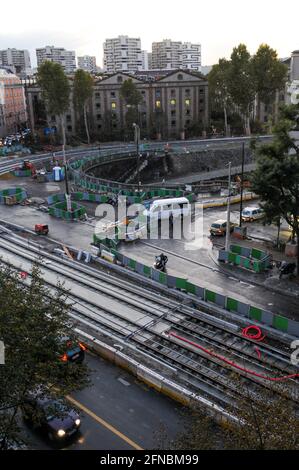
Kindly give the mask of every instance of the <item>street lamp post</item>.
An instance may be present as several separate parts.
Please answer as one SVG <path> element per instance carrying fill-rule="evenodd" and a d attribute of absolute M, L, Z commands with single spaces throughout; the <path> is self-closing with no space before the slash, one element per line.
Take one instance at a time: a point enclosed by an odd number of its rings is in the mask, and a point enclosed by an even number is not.
<path fill-rule="evenodd" d="M 230 211 L 231 191 L 231 162 L 229 162 L 228 167 L 229 174 L 228 181 L 228 190 L 227 209 L 227 220 L 226 233 L 226 237 L 225 250 L 228 251 L 229 251 L 230 245 Z"/>
<path fill-rule="evenodd" d="M 241 176 L 240 199 L 240 217 L 239 226 L 242 227 L 242 220 L 243 202 L 243 195 L 244 177 L 244 172 L 245 154 L 245 142 L 243 142 L 242 147 L 242 163 Z"/>
<path fill-rule="evenodd" d="M 140 191 L 140 153 L 139 149 L 140 141 L 140 126 L 135 123 L 133 123 L 134 132 L 135 136 L 136 149 L 137 165 L 137 173 L 138 191 Z"/>

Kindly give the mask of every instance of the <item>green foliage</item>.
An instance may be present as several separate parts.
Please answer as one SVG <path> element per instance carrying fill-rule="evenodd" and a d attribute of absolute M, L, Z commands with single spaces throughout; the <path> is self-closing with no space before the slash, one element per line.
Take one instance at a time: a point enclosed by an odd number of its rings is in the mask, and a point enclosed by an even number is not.
<path fill-rule="evenodd" d="M 68 316 L 67 293 L 63 290 L 63 286 L 58 285 L 54 291 L 50 291 L 46 286 L 37 267 L 33 267 L 29 285 L 22 284 L 17 273 L 1 263 L 0 268 L 0 337 L 5 345 L 5 365 L 0 366 L 0 448 L 5 449 L 8 443 L 17 442 L 20 438 L 20 433 L 18 415 L 25 398 L 29 392 L 39 389 L 42 393 L 46 393 L 50 390 L 52 395 L 64 396 L 74 390 L 79 389 L 87 384 L 87 370 L 84 365 L 72 364 L 61 362 L 59 357 L 65 353 L 65 343 L 61 341 L 65 335 L 74 341 L 73 325 Z"/>
<path fill-rule="evenodd" d="M 231 98 L 229 92 L 229 78 L 230 62 L 225 59 L 220 59 L 218 64 L 215 64 L 212 69 L 208 75 L 209 93 L 210 104 L 212 109 L 223 109 L 223 107 L 227 107 L 231 102 Z"/>
<path fill-rule="evenodd" d="M 120 90 L 120 94 L 126 106 L 127 110 L 125 116 L 126 129 L 129 134 L 133 134 L 133 123 L 138 123 L 139 121 L 138 105 L 142 103 L 143 99 L 142 95 L 138 90 L 132 79 L 129 79 L 124 81 L 122 85 Z"/>
<path fill-rule="evenodd" d="M 234 48 L 232 54 L 231 53 L 230 69 L 228 73 L 229 87 L 229 92 L 234 103 L 245 116 L 249 114 L 255 95 L 254 82 L 252 78 L 252 71 L 250 54 L 244 44 L 240 44 L 238 47 Z"/>
<path fill-rule="evenodd" d="M 234 128 L 231 117 L 233 113 L 238 113 L 243 121 L 243 125 L 247 133 L 250 134 L 250 121 L 251 115 L 254 105 L 254 100 L 258 97 L 258 119 L 260 119 L 260 110 L 261 102 L 269 106 L 274 102 L 276 91 L 282 89 L 287 79 L 287 67 L 278 60 L 276 51 L 272 49 L 266 44 L 261 45 L 255 55 L 252 57 L 243 43 L 238 46 L 234 48 L 230 58 L 230 60 L 220 59 L 218 64 L 214 65 L 208 76 L 209 86 L 210 104 L 213 118 L 217 120 L 217 112 L 222 109 L 223 113 L 223 127 L 228 128 L 228 120 L 232 128 Z M 255 123 L 255 130 L 265 131 L 257 120 Z"/>
<path fill-rule="evenodd" d="M 93 79 L 91 75 L 87 72 L 83 70 L 78 69 L 75 74 L 74 78 L 73 91 L 73 97 L 74 103 L 76 108 L 81 109 L 85 106 L 88 100 L 92 97 L 93 91 Z"/>
<path fill-rule="evenodd" d="M 271 48 L 266 44 L 262 44 L 253 57 L 251 62 L 252 64 L 252 72 L 255 90 L 260 100 L 265 104 L 269 104 L 274 101 L 276 91 L 282 88 L 286 81 L 288 69 L 287 66 L 279 61 L 276 51 Z"/>
<path fill-rule="evenodd" d="M 299 149 L 292 134 L 293 130 L 298 128 L 299 120 L 299 105 L 292 105 L 284 107 L 281 111 L 281 117 L 274 129 L 274 140 L 271 144 L 262 146 L 258 152 L 257 161 L 257 168 L 253 175 L 252 180 L 253 189 L 261 198 L 268 222 L 276 221 L 279 217 L 284 218 L 293 229 L 299 241 Z"/>
<path fill-rule="evenodd" d="M 143 99 L 141 94 L 134 83 L 132 79 L 131 78 L 129 79 L 124 81 L 121 87 L 120 92 L 121 96 L 125 102 L 126 106 L 132 106 L 136 107 L 140 104 L 142 103 Z"/>
<path fill-rule="evenodd" d="M 251 393 L 240 380 L 236 378 L 235 383 L 240 396 L 227 411 L 236 419 L 216 419 L 206 407 L 200 405 L 194 406 L 192 414 L 186 415 L 184 431 L 174 440 L 167 443 L 165 438 L 163 439 L 164 449 L 187 450 L 229 450 L 299 450 L 299 423 L 294 402 L 289 400 L 284 389 L 275 389 L 280 393 L 275 393 L 274 389 L 262 389 Z"/>
<path fill-rule="evenodd" d="M 69 106 L 70 85 L 67 77 L 61 65 L 50 61 L 45 61 L 38 67 L 37 80 L 39 86 L 41 90 L 43 100 L 45 103 L 48 113 L 54 115 L 62 115 L 68 110 Z"/>

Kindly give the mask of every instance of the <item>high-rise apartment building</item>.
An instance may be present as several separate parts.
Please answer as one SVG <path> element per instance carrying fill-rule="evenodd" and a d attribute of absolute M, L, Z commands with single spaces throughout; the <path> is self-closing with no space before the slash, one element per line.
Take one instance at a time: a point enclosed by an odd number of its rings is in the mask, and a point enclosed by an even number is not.
<path fill-rule="evenodd" d="M 148 52 L 146 50 L 142 50 L 141 52 L 142 62 L 142 66 L 141 70 L 149 70 L 149 69 Z"/>
<path fill-rule="evenodd" d="M 151 65 L 152 69 L 166 70 L 181 69 L 186 69 L 196 71 L 201 71 L 201 44 L 193 44 L 189 42 L 183 43 L 180 41 L 174 41 L 167 39 L 164 40 L 159 42 L 154 42 L 152 45 L 152 50 Z"/>
<path fill-rule="evenodd" d="M 135 71 L 142 70 L 143 63 L 142 58 L 141 42 L 140 38 L 131 38 L 127 36 L 118 36 L 117 38 L 107 39 L 106 40 L 103 46 L 104 50 L 104 58 L 103 62 L 105 71 L 109 73 L 121 72 L 134 73 Z"/>
<path fill-rule="evenodd" d="M 78 68 L 90 73 L 95 73 L 97 72 L 96 57 L 94 56 L 85 55 L 85 56 L 78 57 Z"/>
<path fill-rule="evenodd" d="M 181 68 L 182 60 L 182 43 L 166 39 L 160 42 L 154 42 L 152 45 L 152 69 L 169 70 Z"/>
<path fill-rule="evenodd" d="M 64 69 L 65 73 L 70 74 L 74 73 L 76 69 L 76 56 L 75 51 L 69 51 L 63 48 L 57 48 L 53 46 L 45 46 L 44 48 L 40 48 L 36 49 L 37 63 L 38 66 L 47 60 L 50 61 L 61 64 Z"/>
<path fill-rule="evenodd" d="M 182 44 L 182 63 L 181 68 L 183 69 L 187 69 L 191 71 L 201 71 L 201 45 L 197 43 L 197 44 L 196 44 L 188 42 Z"/>
<path fill-rule="evenodd" d="M 25 76 L 30 75 L 32 71 L 31 68 L 31 64 L 29 52 L 28 50 L 21 50 L 13 48 L 7 48 L 9 49 L 0 50 L 0 65 L 7 66 L 11 66 L 17 75 Z"/>

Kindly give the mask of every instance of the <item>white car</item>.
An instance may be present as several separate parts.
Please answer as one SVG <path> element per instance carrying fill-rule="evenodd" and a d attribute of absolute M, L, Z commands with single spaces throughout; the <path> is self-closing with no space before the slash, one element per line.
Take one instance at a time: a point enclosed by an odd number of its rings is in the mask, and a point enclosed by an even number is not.
<path fill-rule="evenodd" d="M 246 207 L 242 212 L 242 220 L 245 222 L 253 222 L 251 221 L 262 219 L 264 216 L 264 211 L 259 207 Z"/>

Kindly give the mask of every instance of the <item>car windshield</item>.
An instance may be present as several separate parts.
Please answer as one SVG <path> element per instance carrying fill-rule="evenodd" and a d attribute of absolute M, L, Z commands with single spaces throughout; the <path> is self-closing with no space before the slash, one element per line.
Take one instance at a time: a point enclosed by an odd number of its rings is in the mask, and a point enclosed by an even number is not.
<path fill-rule="evenodd" d="M 58 416 L 58 417 L 62 417 L 66 415 L 68 411 L 67 407 L 61 402 L 52 400 L 47 402 L 46 402 L 44 406 L 44 410 L 46 417 L 47 421 L 49 421 Z"/>
<path fill-rule="evenodd" d="M 246 215 L 250 215 L 250 211 L 248 210 L 244 210 L 243 213 L 243 215 L 248 216 Z"/>
<path fill-rule="evenodd" d="M 213 225 L 212 223 L 212 228 L 218 228 L 216 229 L 220 228 L 220 224 L 218 224 L 214 223 Z"/>

